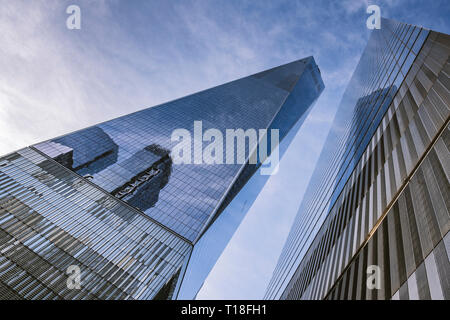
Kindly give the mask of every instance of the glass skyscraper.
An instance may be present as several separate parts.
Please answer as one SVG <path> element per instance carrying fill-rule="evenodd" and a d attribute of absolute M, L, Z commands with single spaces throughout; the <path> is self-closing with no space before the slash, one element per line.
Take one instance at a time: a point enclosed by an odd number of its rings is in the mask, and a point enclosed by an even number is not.
<path fill-rule="evenodd" d="M 173 161 L 172 150 L 177 143 L 170 138 L 175 129 L 193 130 L 194 121 L 201 121 L 203 130 L 216 129 L 224 133 L 226 129 L 279 129 L 280 149 L 303 121 L 324 87 L 319 70 L 312 57 L 300 60 L 122 117 L 23 149 L 0 158 L 0 299 L 167 299 L 180 297 L 194 298 L 212 266 L 211 261 L 198 270 L 199 259 L 206 256 L 216 256 L 224 247 L 213 246 L 215 241 L 222 241 L 220 232 L 212 237 L 208 232 L 212 226 L 225 223 L 223 217 L 240 191 L 264 164 L 250 162 L 251 150 L 237 143 L 232 147 L 246 156 L 243 164 L 178 164 Z M 68 283 L 74 275 L 68 271 L 71 266 L 79 267 L 81 287 L 75 290 Z M 189 147 L 194 154 L 196 145 L 203 141 L 196 141 Z M 256 195 L 263 183 L 253 190 Z M 195 250 L 201 242 L 201 249 Z"/>
<path fill-rule="evenodd" d="M 381 28 L 373 30 L 358 65 L 344 94 L 328 137 L 265 295 L 265 299 L 450 299 L 450 212 L 450 129 L 449 125 L 450 105 L 450 61 L 450 36 L 408 24 L 382 19 Z"/>

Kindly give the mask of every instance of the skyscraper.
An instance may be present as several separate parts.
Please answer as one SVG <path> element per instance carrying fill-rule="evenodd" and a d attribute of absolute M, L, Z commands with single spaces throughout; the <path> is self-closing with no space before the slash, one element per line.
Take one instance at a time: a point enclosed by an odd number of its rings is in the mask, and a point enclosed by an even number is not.
<path fill-rule="evenodd" d="M 450 241 L 450 184 L 450 134 L 449 129 L 450 101 L 449 63 L 450 36 L 440 33 L 382 18 L 381 29 L 373 30 L 358 65 L 344 94 L 325 145 L 265 295 L 269 299 L 450 299 L 450 267 L 449 263 Z"/>
<path fill-rule="evenodd" d="M 179 290 L 184 290 L 184 297 L 194 297 L 209 271 L 204 269 L 197 275 L 195 271 L 196 256 L 191 253 L 212 225 L 222 223 L 219 217 L 247 182 L 261 166 L 262 158 L 256 164 L 250 161 L 253 151 L 233 140 L 231 151 L 244 154 L 244 163 L 209 164 L 203 163 L 175 163 L 171 152 L 176 144 L 171 133 L 179 129 L 191 132 L 196 122 L 200 122 L 204 130 L 213 129 L 224 133 L 228 129 L 256 130 L 265 129 L 278 129 L 281 144 L 291 129 L 297 130 L 324 87 L 319 70 L 312 57 L 303 59 L 119 118 L 20 150 L 0 158 L 0 298 L 61 299 L 160 299 L 177 298 Z M 194 131 L 194 140 L 187 150 L 194 154 L 201 148 L 204 138 L 197 139 Z M 203 242 L 201 250 L 218 250 Z"/>

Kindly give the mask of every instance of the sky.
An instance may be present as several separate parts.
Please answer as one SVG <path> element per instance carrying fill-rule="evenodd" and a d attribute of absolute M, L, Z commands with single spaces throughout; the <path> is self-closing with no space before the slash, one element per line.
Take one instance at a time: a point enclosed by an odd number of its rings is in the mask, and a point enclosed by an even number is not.
<path fill-rule="evenodd" d="M 369 31 L 366 27 L 366 9 L 369 4 L 378 4 L 384 17 L 422 26 L 441 32 L 450 33 L 450 2 L 446 0 L 379 1 L 349 0 L 335 1 L 313 0 L 300 1 L 288 0 L 269 1 L 239 0 L 169 1 L 153 0 L 32 0 L 0 0 L 0 156 L 29 145 L 174 99 L 282 64 L 313 55 L 321 71 L 325 89 L 280 163 L 280 171 L 270 178 L 211 272 L 198 296 L 203 299 L 257 299 L 262 297 L 296 213 L 343 93 L 368 39 Z M 66 29 L 66 8 L 73 3 L 81 8 L 81 30 Z"/>

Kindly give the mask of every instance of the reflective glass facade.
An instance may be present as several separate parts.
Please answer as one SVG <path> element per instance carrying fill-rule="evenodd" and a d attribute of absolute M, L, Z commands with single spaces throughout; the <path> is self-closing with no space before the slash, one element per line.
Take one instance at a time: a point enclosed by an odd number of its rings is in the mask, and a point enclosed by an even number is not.
<path fill-rule="evenodd" d="M 138 175 L 149 170 L 156 160 L 153 153 L 147 150 L 151 146 L 169 152 L 177 142 L 171 142 L 171 133 L 178 128 L 188 129 L 194 137 L 193 126 L 195 121 L 202 121 L 203 131 L 212 128 L 218 129 L 225 134 L 225 130 L 239 128 L 246 130 L 251 128 L 258 129 L 269 128 L 272 122 L 284 116 L 277 125 L 281 140 L 286 133 L 309 107 L 323 87 L 313 59 L 308 58 L 244 78 L 173 101 L 106 122 L 65 136 L 33 146 L 50 157 L 60 156 L 61 148 L 70 148 L 73 160 L 71 166 L 64 162 L 60 162 L 80 175 L 87 176 L 94 183 L 108 192 L 116 192 Z M 183 164 L 171 166 L 164 185 L 159 191 L 158 201 L 148 208 L 142 208 L 147 215 L 190 240 L 194 241 L 226 195 L 231 200 L 236 192 L 228 189 L 241 173 L 242 164 L 230 165 Z M 308 102 L 297 108 L 280 113 L 280 109 L 306 68 L 308 74 L 317 74 L 316 83 L 305 83 L 311 93 L 301 98 Z M 246 166 L 246 171 L 250 176 L 256 170 L 255 166 Z M 194 154 L 194 147 L 192 142 L 190 153 Z M 245 182 L 245 176 L 238 180 Z M 286 110 L 291 105 L 285 104 Z M 296 99 L 292 94 L 290 100 Z"/>
<path fill-rule="evenodd" d="M 164 299 L 176 297 L 180 288 L 191 292 L 190 297 L 196 294 L 212 265 L 199 273 L 188 289 L 182 286 L 196 270 L 190 263 L 198 259 L 192 251 L 213 223 L 224 223 L 217 219 L 261 165 L 248 163 L 251 150 L 236 143 L 233 148 L 244 148 L 245 159 L 242 164 L 174 164 L 171 152 L 177 142 L 170 141 L 174 129 L 187 129 L 194 138 L 193 121 L 202 121 L 203 131 L 213 128 L 225 133 L 225 129 L 278 129 L 282 141 L 293 127 L 296 131 L 324 87 L 319 70 L 313 58 L 309 57 L 154 107 L 150 108 L 23 149 L 0 159 L 0 298 L 127 299 Z M 81 268 L 82 290 L 68 289 L 66 270 L 71 264 Z M 216 248 L 204 241 L 200 256 L 219 252 L 224 248 Z M 190 147 L 193 155 L 195 146 L 193 142 Z"/>
<path fill-rule="evenodd" d="M 191 249 L 191 244 L 168 229 L 151 221 L 143 214 L 96 187 L 54 161 L 31 149 L 27 148 L 0 159 L 0 253 L 0 298 L 6 299 L 146 299 L 154 297 L 160 287 L 170 279 Z M 66 271 L 73 264 L 81 269 L 82 287 L 78 290 L 68 289 Z"/>
<path fill-rule="evenodd" d="M 449 292 L 448 232 L 450 225 L 449 187 L 450 169 L 449 164 L 448 122 L 450 113 L 449 70 L 450 36 L 383 18 L 381 29 L 373 31 L 366 48 L 344 95 L 327 141 L 266 293 L 267 299 L 373 299 L 408 298 L 448 298 Z M 368 289 L 367 284 L 367 267 L 374 265 L 380 267 L 382 280 L 380 289 Z M 413 294 L 404 294 L 410 280 Z"/>

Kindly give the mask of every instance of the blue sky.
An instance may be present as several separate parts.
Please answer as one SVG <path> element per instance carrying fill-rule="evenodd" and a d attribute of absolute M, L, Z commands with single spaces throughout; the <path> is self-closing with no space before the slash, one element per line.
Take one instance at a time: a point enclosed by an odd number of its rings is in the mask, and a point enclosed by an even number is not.
<path fill-rule="evenodd" d="M 444 0 L 420 1 L 393 0 L 371 2 L 356 0 L 330 1 L 261 1 L 232 0 L 178 1 L 109 0 L 83 1 L 44 0 L 38 1 L 0 0 L 0 156 L 28 145 L 176 98 L 313 54 L 322 72 L 326 89 L 282 160 L 278 174 L 271 177 L 222 255 L 199 294 L 199 298 L 260 298 L 263 294 L 302 197 L 343 92 L 368 38 L 366 7 L 370 4 L 379 4 L 383 16 L 401 21 L 424 26 L 440 32 L 450 33 L 450 2 Z M 82 14 L 82 30 L 67 30 L 65 8 L 71 4 L 79 4 Z"/>

